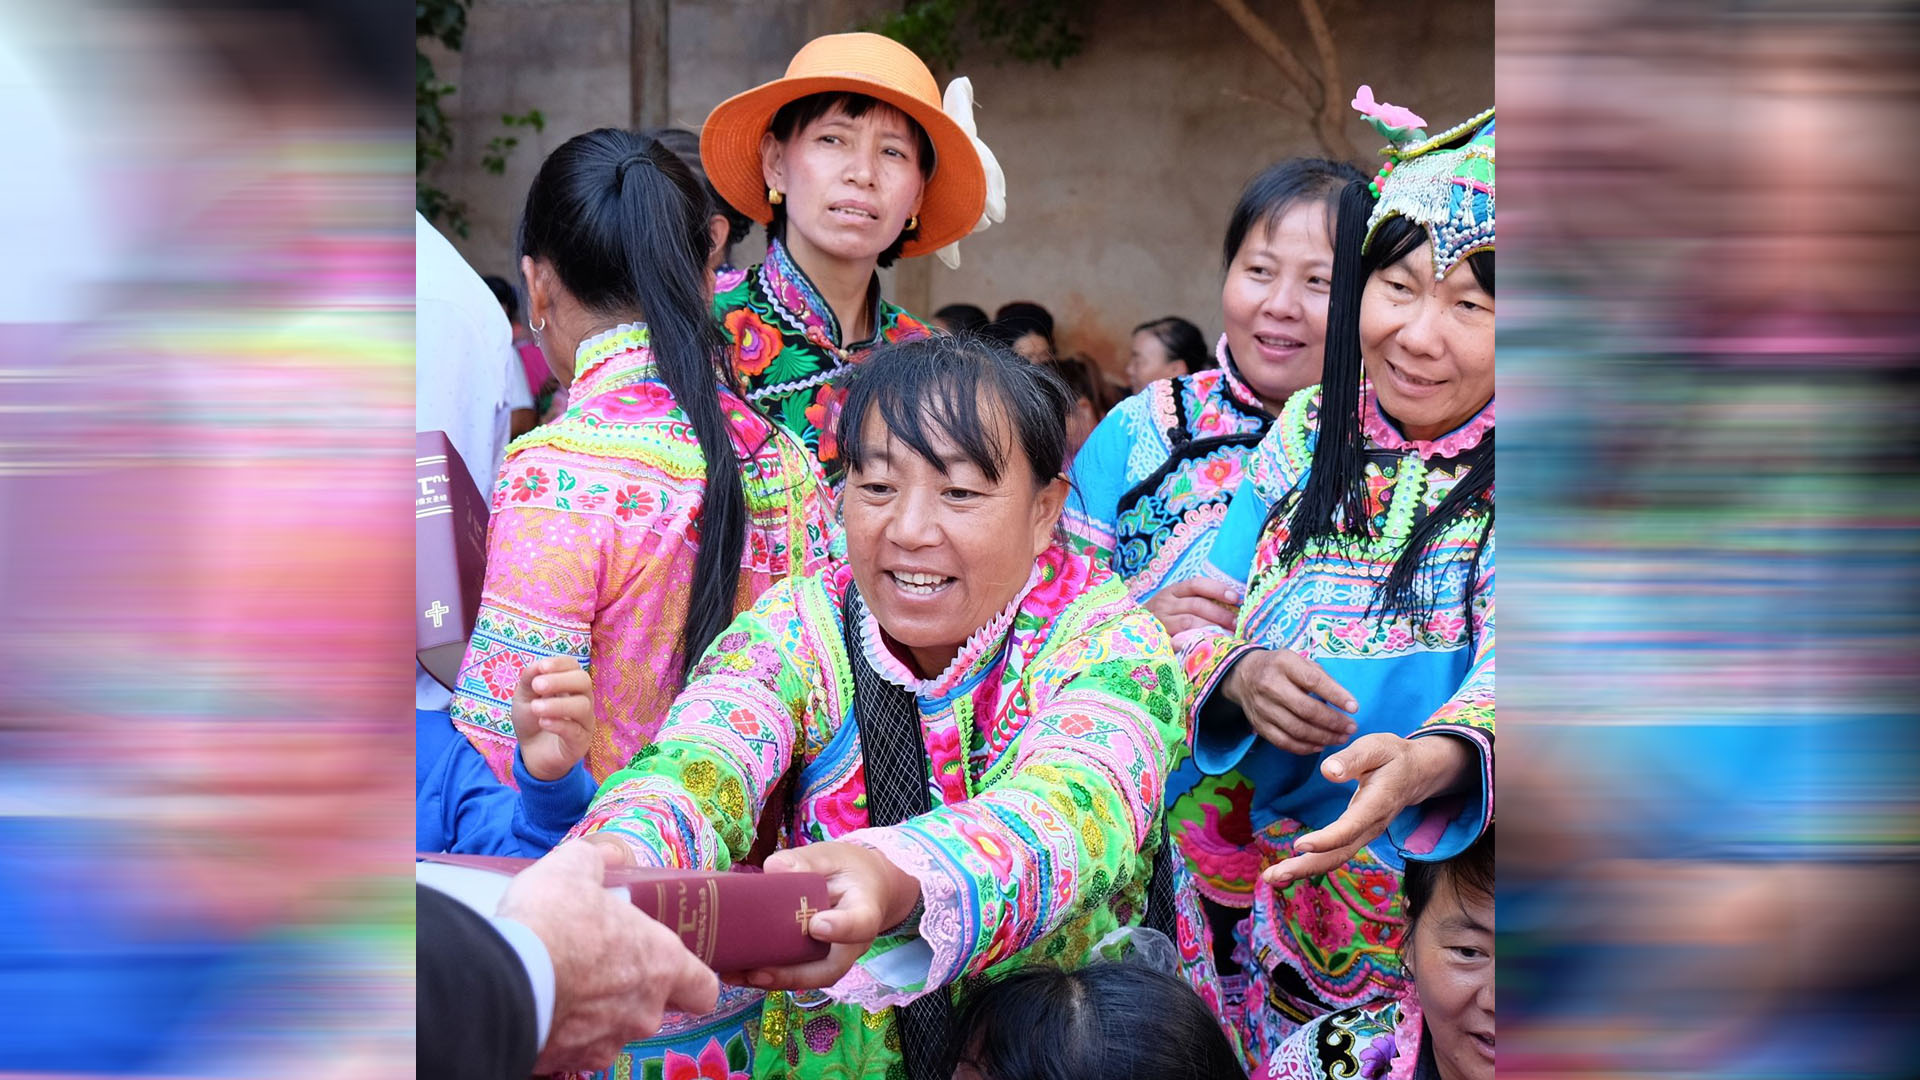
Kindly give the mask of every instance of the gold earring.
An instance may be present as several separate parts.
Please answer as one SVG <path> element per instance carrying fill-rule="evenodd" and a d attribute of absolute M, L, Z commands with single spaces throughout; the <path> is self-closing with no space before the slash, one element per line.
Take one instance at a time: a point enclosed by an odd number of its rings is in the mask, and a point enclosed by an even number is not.
<path fill-rule="evenodd" d="M 906 227 L 906 231 L 913 231 L 917 230 L 919 223 L 917 214 L 911 216 Z"/>
<path fill-rule="evenodd" d="M 784 200 L 784 194 L 771 186 L 768 189 L 767 198 L 770 204 L 775 205 L 780 205 Z"/>

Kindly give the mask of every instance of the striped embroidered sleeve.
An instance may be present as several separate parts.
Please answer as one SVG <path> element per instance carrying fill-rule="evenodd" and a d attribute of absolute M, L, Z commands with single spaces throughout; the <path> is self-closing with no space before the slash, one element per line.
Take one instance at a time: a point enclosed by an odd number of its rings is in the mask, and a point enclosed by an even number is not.
<path fill-rule="evenodd" d="M 480 608 L 454 688 L 449 713 L 453 721 L 485 759 L 496 778 L 511 784 L 516 741 L 511 722 L 511 705 L 520 672 L 525 665 L 547 656 L 570 656 L 591 673 L 591 624 L 599 606 L 598 583 L 607 576 L 610 551 L 604 540 L 613 531 L 579 509 L 557 505 L 557 487 L 561 482 L 578 483 L 562 460 L 539 448 L 510 458 L 503 469 L 488 530 L 488 555 Z"/>
<path fill-rule="evenodd" d="M 1474 841 L 1494 819 L 1495 644 L 1495 556 L 1493 539 L 1490 535 L 1480 561 L 1481 574 L 1474 593 L 1475 649 L 1473 660 L 1459 689 L 1410 737 L 1415 738 L 1445 735 L 1466 740 L 1473 752 L 1470 781 L 1464 794 L 1409 808 L 1390 825 L 1388 836 L 1410 859 L 1437 860 L 1456 856 Z"/>
<path fill-rule="evenodd" d="M 842 838 L 871 846 L 920 882 L 925 905 L 917 937 L 900 949 L 875 948 L 832 990 L 834 997 L 873 1010 L 903 1002 L 1005 960 L 1119 890 L 1144 889 L 1147 864 L 1141 851 L 1163 803 L 1165 775 L 1181 750 L 1183 681 L 1161 625 L 1137 610 L 1105 623 L 1036 665 L 1023 681 L 1037 701 L 1035 714 L 974 797 L 891 827 L 858 830 Z"/>
<path fill-rule="evenodd" d="M 772 587 L 751 610 L 741 614 L 710 646 L 666 717 L 657 740 L 639 752 L 630 766 L 610 776 L 570 838 L 607 830 L 626 841 L 641 865 L 725 870 L 750 851 L 761 812 L 792 757 L 796 737 L 809 707 L 809 687 L 823 677 L 807 650 L 795 647 L 799 611 L 794 599 L 795 578 Z"/>

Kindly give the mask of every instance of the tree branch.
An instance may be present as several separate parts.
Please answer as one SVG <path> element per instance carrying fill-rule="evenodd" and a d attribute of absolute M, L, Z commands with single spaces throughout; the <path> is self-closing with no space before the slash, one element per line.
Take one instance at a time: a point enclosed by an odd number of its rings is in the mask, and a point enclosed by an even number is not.
<path fill-rule="evenodd" d="M 1340 100 L 1344 95 L 1344 84 L 1340 74 L 1340 63 L 1331 32 L 1317 0 L 1299 0 L 1299 5 L 1318 54 L 1322 75 L 1320 81 L 1327 91 L 1326 100 L 1336 108 L 1341 104 Z"/>
<path fill-rule="evenodd" d="M 1280 99 L 1232 88 L 1223 88 L 1221 92 L 1242 102 L 1267 106 L 1292 117 L 1311 122 L 1315 118 L 1301 107 Z"/>
<path fill-rule="evenodd" d="M 1361 156 L 1345 133 L 1347 95 L 1336 45 L 1318 0 L 1299 0 L 1299 5 L 1319 57 L 1323 92 L 1316 108 L 1315 130 L 1323 145 L 1336 156 L 1355 161 Z"/>
<path fill-rule="evenodd" d="M 1281 71 L 1282 75 L 1302 94 L 1314 111 L 1318 112 L 1324 103 L 1325 95 L 1320 85 L 1274 30 L 1248 7 L 1244 0 L 1213 0 L 1216 4 Z"/>

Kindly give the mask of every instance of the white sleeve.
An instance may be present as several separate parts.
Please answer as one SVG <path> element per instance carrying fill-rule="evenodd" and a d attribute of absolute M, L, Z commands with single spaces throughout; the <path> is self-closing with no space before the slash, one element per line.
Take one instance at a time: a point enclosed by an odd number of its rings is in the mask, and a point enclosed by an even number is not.
<path fill-rule="evenodd" d="M 535 404 L 519 354 L 510 337 L 504 349 L 504 359 L 506 375 L 506 385 L 505 399 L 509 411 L 533 408 Z"/>

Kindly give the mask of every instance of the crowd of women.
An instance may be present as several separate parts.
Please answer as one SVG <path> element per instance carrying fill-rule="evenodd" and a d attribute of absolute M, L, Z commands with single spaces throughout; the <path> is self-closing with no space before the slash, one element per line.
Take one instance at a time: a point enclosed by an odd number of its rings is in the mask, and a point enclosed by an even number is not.
<path fill-rule="evenodd" d="M 1075 440 L 1076 393 L 1051 364 L 1032 363 L 994 337 L 935 329 L 883 296 L 877 268 L 946 249 L 984 223 L 1000 184 L 991 156 L 910 50 L 872 34 L 813 40 L 780 78 L 722 102 L 699 133 L 704 184 L 661 139 L 607 128 L 573 137 L 547 158 L 528 192 L 518 238 L 527 322 L 564 393 L 564 410 L 512 443 L 493 495 L 484 596 L 429 783 L 445 848 L 529 854 L 584 836 L 624 864 L 826 873 L 834 902 L 812 922 L 829 958 L 796 968 L 731 973 L 714 1014 L 679 1017 L 612 1063 L 620 1077 L 1418 1076 L 1486 1080 L 1493 1067 L 1494 385 L 1494 111 L 1439 129 L 1362 89 L 1355 103 L 1389 142 L 1378 176 L 1320 159 L 1284 159 L 1255 175 L 1225 220 L 1220 341 L 1197 371 L 1150 381 Z M 736 271 L 723 254 L 745 229 L 731 215 L 766 227 L 765 261 Z"/>

